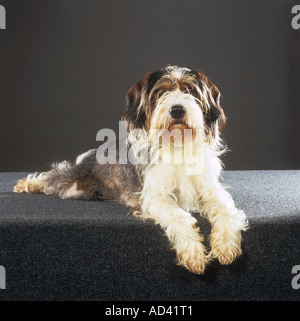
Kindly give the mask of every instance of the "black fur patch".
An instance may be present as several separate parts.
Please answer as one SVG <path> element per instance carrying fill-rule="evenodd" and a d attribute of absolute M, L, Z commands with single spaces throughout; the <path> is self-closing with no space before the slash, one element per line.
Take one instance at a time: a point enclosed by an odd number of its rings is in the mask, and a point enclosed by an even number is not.
<path fill-rule="evenodd" d="M 149 95 L 151 91 L 155 85 L 158 80 L 165 74 L 165 70 L 162 68 L 157 70 L 152 73 L 151 74 L 148 80 L 147 94 Z"/>

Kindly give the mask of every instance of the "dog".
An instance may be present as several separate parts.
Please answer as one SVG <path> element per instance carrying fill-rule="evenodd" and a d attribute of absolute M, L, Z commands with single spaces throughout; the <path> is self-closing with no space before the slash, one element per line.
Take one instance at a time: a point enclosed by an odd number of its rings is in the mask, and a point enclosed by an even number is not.
<path fill-rule="evenodd" d="M 136 160 L 142 155 L 148 155 L 138 162 L 133 161 L 122 163 L 99 162 L 99 150 L 93 149 L 77 157 L 75 162 L 66 161 L 59 163 L 54 163 L 49 171 L 39 174 L 30 174 L 27 178 L 19 180 L 13 192 L 40 193 L 57 196 L 63 199 L 89 199 L 97 197 L 122 203 L 131 208 L 134 214 L 142 219 L 151 219 L 164 230 L 176 254 L 178 264 L 197 274 L 203 274 L 206 266 L 212 259 L 218 259 L 221 264 L 228 265 L 241 255 L 241 232 L 247 229 L 248 222 L 244 212 L 236 208 L 231 196 L 220 183 L 219 178 L 223 167 L 220 157 L 226 150 L 226 145 L 219 136 L 227 121 L 223 110 L 220 105 L 220 93 L 217 87 L 202 73 L 196 70 L 174 66 L 169 66 L 145 74 L 127 93 L 125 110 L 121 119 L 126 125 L 127 134 L 125 148 L 131 151 L 131 159 Z M 210 251 L 207 251 L 203 243 L 204 239 L 193 215 L 196 211 L 211 222 Z M 121 147 L 117 144 L 117 157 L 121 152 Z"/>

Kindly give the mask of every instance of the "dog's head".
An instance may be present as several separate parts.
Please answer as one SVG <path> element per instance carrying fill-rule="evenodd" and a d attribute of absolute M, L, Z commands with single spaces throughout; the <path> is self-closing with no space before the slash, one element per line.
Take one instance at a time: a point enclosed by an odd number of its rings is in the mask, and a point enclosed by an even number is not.
<path fill-rule="evenodd" d="M 177 128 L 183 132 L 184 129 L 201 129 L 205 136 L 206 141 L 211 142 L 219 131 L 225 126 L 226 118 L 223 110 L 220 105 L 220 93 L 217 87 L 211 82 L 202 73 L 185 68 L 181 68 L 176 66 L 169 66 L 147 74 L 136 83 L 128 92 L 126 100 L 126 107 L 122 119 L 128 122 L 128 130 L 139 128 L 148 131 L 152 129 L 166 129 L 170 131 Z"/>

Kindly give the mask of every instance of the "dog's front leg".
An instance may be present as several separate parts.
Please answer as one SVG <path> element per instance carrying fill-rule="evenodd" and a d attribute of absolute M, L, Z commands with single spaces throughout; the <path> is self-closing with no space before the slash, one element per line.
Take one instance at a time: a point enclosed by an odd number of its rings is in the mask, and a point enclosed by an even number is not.
<path fill-rule="evenodd" d="M 229 264 L 242 253 L 241 248 L 241 231 L 247 229 L 247 220 L 243 211 L 236 208 L 231 196 L 222 186 L 219 182 L 218 182 L 211 186 L 206 186 L 201 195 L 201 212 L 208 218 L 212 225 L 212 229 L 210 239 L 211 250 L 208 257 L 214 258 L 218 258 L 221 264 Z"/>
<path fill-rule="evenodd" d="M 179 207 L 168 201 L 158 194 L 154 195 L 152 194 L 151 199 L 145 199 L 142 205 L 143 213 L 141 214 L 142 218 L 152 219 L 164 229 L 175 250 L 176 250 L 178 264 L 184 266 L 190 271 L 194 273 L 200 274 L 204 273 L 205 265 L 207 261 L 205 249 L 204 245 L 201 243 L 203 240 L 203 236 L 199 232 L 199 228 L 195 227 L 196 219 Z"/>

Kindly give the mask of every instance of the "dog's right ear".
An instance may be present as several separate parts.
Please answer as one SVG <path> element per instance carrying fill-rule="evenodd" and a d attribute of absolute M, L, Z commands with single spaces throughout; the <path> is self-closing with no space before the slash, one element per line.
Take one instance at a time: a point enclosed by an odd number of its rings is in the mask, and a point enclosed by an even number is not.
<path fill-rule="evenodd" d="M 122 117 L 122 121 L 127 121 L 127 126 L 128 130 L 136 128 L 146 129 L 148 127 L 147 120 L 147 106 L 148 102 L 147 93 L 148 81 L 152 73 L 148 73 L 138 81 L 134 86 L 130 88 L 127 94 L 125 110 Z"/>

